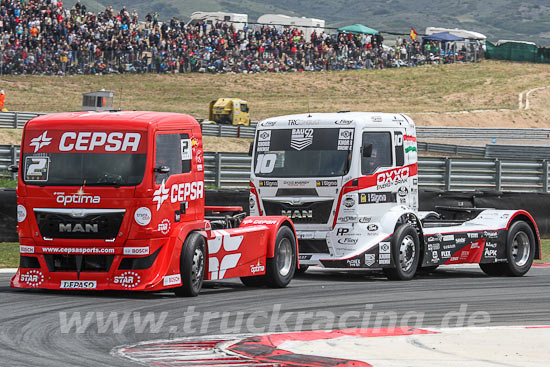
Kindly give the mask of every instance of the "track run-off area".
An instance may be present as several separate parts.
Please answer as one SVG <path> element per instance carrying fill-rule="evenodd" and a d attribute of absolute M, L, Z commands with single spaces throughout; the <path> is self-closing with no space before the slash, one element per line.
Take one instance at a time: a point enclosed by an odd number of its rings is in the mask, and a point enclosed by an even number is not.
<path fill-rule="evenodd" d="M 212 346 L 221 341 L 240 338 L 244 336 L 324 330 L 406 327 L 412 329 L 468 327 L 550 325 L 550 268 L 536 265 L 522 278 L 488 278 L 475 266 L 448 268 L 442 267 L 432 274 L 418 276 L 409 282 L 391 282 L 380 274 L 363 271 L 338 271 L 310 269 L 307 273 L 297 276 L 286 289 L 246 288 L 238 280 L 207 282 L 197 298 L 176 298 L 171 292 L 151 293 L 121 292 L 68 292 L 37 290 L 16 290 L 9 287 L 10 273 L 0 273 L 0 344 L 1 366 L 135 366 L 144 361 L 130 358 L 133 354 L 120 352 L 146 342 L 162 341 L 168 343 L 184 340 L 191 343 L 206 341 Z M 166 352 L 156 365 L 198 365 L 190 363 L 159 362 L 166 359 Z M 156 356 L 149 356 L 155 365 Z M 198 352 L 192 348 L 190 355 Z"/>

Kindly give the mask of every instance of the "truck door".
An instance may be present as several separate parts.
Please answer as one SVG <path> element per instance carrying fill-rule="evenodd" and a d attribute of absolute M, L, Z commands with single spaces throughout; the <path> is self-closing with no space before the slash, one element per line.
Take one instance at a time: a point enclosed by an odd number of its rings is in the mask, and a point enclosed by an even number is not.
<path fill-rule="evenodd" d="M 197 178 L 197 173 L 192 166 L 192 150 L 190 132 L 167 132 L 159 131 L 155 138 L 154 195 L 155 208 L 158 215 L 159 227 L 164 235 L 177 223 L 198 219 L 202 213 L 204 193 L 203 181 Z"/>
<path fill-rule="evenodd" d="M 416 209 L 417 205 L 417 195 L 415 185 L 413 185 L 413 179 L 417 179 L 411 177 L 411 169 L 409 166 L 409 176 L 401 180 L 397 187 L 397 203 L 412 208 Z M 395 129 L 393 135 L 395 158 L 395 168 L 406 167 L 410 164 L 405 147 L 405 133 L 404 129 Z"/>

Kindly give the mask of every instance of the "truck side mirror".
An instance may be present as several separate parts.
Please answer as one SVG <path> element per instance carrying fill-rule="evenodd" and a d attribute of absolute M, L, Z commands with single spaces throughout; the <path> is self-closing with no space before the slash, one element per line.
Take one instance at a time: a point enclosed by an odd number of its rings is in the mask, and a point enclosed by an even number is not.
<path fill-rule="evenodd" d="M 368 158 L 372 156 L 373 145 L 371 144 L 364 144 L 362 148 L 362 157 L 364 158 Z"/>
<path fill-rule="evenodd" d="M 17 173 L 18 171 L 18 166 L 16 165 L 9 165 L 7 169 L 9 171 L 7 172 L 13 173 Z"/>
<path fill-rule="evenodd" d="M 252 157 L 253 153 L 253 142 L 251 142 L 249 146 L 248 156 Z"/>
<path fill-rule="evenodd" d="M 168 174 L 170 172 L 170 168 L 166 166 L 159 166 L 161 167 L 156 167 L 154 168 L 154 172 L 162 174 Z"/>

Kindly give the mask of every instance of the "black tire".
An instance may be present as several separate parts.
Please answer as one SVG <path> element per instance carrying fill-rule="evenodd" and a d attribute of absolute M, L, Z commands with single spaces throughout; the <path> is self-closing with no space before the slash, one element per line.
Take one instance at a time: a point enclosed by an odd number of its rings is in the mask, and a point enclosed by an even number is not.
<path fill-rule="evenodd" d="M 266 282 L 265 278 L 265 274 L 261 276 L 255 276 L 241 277 L 240 279 L 243 284 L 247 287 L 260 287 L 265 286 Z"/>
<path fill-rule="evenodd" d="M 300 267 L 295 269 L 295 275 L 299 274 L 303 274 L 308 270 L 309 266 L 310 265 L 300 265 Z"/>
<path fill-rule="evenodd" d="M 411 225 L 407 223 L 402 225 L 395 231 L 391 244 L 391 250 L 395 268 L 384 268 L 383 271 L 387 278 L 391 280 L 409 280 L 413 278 L 418 267 L 420 256 L 420 249 L 418 235 L 415 228 Z"/>
<path fill-rule="evenodd" d="M 532 265 L 534 257 L 536 241 L 531 227 L 525 221 L 517 221 L 512 224 L 508 230 L 506 248 L 506 253 L 507 263 L 503 263 L 503 269 L 506 275 L 517 277 L 523 276 L 524 274 L 528 272 Z"/>
<path fill-rule="evenodd" d="M 479 264 L 480 268 L 486 275 L 495 277 L 498 276 L 503 276 L 504 274 L 504 270 L 503 265 L 506 265 L 503 263 L 483 263 Z"/>
<path fill-rule="evenodd" d="M 182 279 L 182 286 L 175 288 L 175 295 L 181 297 L 194 297 L 198 295 L 202 287 L 204 277 L 206 253 L 205 248 L 205 239 L 198 233 L 194 232 L 189 234 L 182 247 L 180 259 L 180 271 Z"/>
<path fill-rule="evenodd" d="M 267 267 L 265 276 L 267 285 L 274 288 L 284 288 L 289 284 L 293 277 L 295 272 L 297 260 L 296 259 L 296 241 L 293 230 L 286 226 L 281 226 L 277 233 L 275 245 L 274 258 L 267 258 Z"/>

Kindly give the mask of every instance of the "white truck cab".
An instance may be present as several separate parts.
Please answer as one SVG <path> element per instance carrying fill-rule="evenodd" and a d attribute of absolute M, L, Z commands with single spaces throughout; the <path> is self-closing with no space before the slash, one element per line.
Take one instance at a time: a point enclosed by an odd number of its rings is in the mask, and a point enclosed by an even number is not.
<path fill-rule="evenodd" d="M 253 152 L 251 179 L 250 210 L 252 215 L 285 215 L 293 220 L 298 234 L 301 269 L 314 265 L 333 268 L 356 268 L 383 269 L 387 276 L 393 279 L 411 279 L 418 268 L 433 270 L 439 265 L 471 262 L 480 263 L 483 270 L 489 273 L 510 273 L 509 268 L 515 268 L 514 275 L 522 275 L 530 268 L 533 258 L 540 255 L 538 230 L 534 221 L 526 211 L 472 210 L 469 216 L 457 215 L 446 221 L 439 212 L 418 212 L 418 169 L 415 125 L 411 118 L 402 114 L 351 112 L 333 113 L 292 115 L 266 119 L 258 123 Z M 522 223 L 519 238 L 507 239 L 515 222 Z"/>

